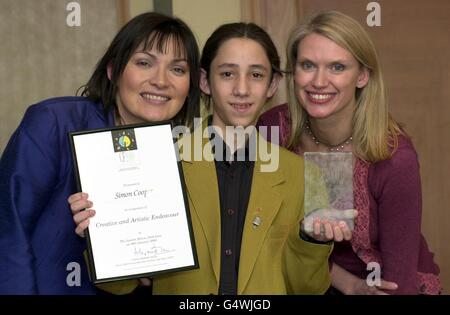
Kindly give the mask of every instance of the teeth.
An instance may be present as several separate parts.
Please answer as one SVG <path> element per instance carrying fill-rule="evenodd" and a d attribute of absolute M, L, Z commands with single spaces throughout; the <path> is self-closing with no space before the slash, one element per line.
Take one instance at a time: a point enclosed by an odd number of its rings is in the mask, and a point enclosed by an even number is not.
<path fill-rule="evenodd" d="M 325 100 L 330 98 L 334 95 L 332 94 L 317 94 L 309 93 L 309 94 L 312 99 L 319 100 Z"/>
<path fill-rule="evenodd" d="M 237 108 L 239 109 L 243 109 L 247 108 L 251 106 L 250 104 L 232 104 L 232 106 Z"/>
<path fill-rule="evenodd" d="M 141 94 L 144 99 L 160 101 L 165 101 L 169 100 L 169 97 L 163 96 L 154 95 L 146 93 L 142 93 L 144 94 Z"/>

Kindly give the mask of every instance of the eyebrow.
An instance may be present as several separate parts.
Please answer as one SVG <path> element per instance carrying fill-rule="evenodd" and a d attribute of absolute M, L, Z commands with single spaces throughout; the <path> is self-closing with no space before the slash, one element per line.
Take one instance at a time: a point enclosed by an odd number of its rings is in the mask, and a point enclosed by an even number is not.
<path fill-rule="evenodd" d="M 347 64 L 350 62 L 347 60 L 338 59 L 330 62 L 327 64 L 334 64 L 338 63 L 343 64 Z M 305 61 L 310 62 L 314 64 L 316 64 L 316 62 L 311 60 L 311 59 L 305 57 L 299 56 L 301 57 L 297 59 L 297 62 L 303 62 Z"/>
<path fill-rule="evenodd" d="M 232 68 L 239 68 L 239 66 L 238 64 L 230 63 L 225 63 L 218 65 L 219 70 L 221 68 L 231 67 Z M 265 71 L 269 70 L 264 65 L 258 64 L 253 64 L 255 65 L 250 65 L 250 68 L 255 69 L 260 69 L 264 71 Z"/>
<path fill-rule="evenodd" d="M 153 59 L 157 59 L 157 56 L 147 51 L 136 51 L 136 53 L 142 53 L 147 55 Z M 187 59 L 185 58 L 176 58 L 171 61 L 173 62 L 187 62 Z"/>

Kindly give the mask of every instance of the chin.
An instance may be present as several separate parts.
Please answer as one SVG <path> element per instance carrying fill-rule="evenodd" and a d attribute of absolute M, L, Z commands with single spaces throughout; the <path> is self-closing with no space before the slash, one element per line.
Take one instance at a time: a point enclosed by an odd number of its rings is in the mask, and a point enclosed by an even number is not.
<path fill-rule="evenodd" d="M 169 120 L 173 118 L 174 117 L 167 114 L 161 113 L 152 113 L 146 115 L 146 120 L 149 122 L 157 122 Z"/>
<path fill-rule="evenodd" d="M 320 119 L 321 118 L 325 118 L 331 115 L 332 113 L 331 108 L 323 106 L 322 108 L 317 108 L 317 106 L 315 105 L 308 105 L 310 106 L 305 106 L 303 107 L 308 115 L 309 116 L 312 118 Z"/>
<path fill-rule="evenodd" d="M 240 121 L 236 121 L 233 123 L 235 127 L 241 127 L 246 128 L 250 126 L 254 125 L 253 121 L 245 120 L 238 120 Z"/>
<path fill-rule="evenodd" d="M 324 119 L 330 116 L 330 114 L 328 113 L 318 113 L 320 114 L 314 113 L 308 113 L 309 117 L 313 119 Z"/>

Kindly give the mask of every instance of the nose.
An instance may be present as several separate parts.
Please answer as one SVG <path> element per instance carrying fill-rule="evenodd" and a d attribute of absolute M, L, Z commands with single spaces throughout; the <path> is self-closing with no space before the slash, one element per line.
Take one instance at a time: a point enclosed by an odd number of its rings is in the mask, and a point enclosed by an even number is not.
<path fill-rule="evenodd" d="M 154 86 L 160 89 L 162 89 L 168 86 L 168 79 L 166 70 L 164 67 L 158 66 L 159 67 L 155 67 L 155 71 L 154 72 L 150 78 L 150 83 Z"/>
<path fill-rule="evenodd" d="M 326 71 L 325 69 L 321 69 L 319 68 L 315 73 L 314 75 L 313 82 L 312 82 L 314 87 L 317 88 L 323 88 L 327 86 L 328 84 L 328 80 L 327 76 Z"/>
<path fill-rule="evenodd" d="M 250 91 L 248 79 L 244 76 L 241 76 L 237 78 L 233 87 L 233 94 L 234 96 L 243 97 L 248 96 L 250 93 Z"/>

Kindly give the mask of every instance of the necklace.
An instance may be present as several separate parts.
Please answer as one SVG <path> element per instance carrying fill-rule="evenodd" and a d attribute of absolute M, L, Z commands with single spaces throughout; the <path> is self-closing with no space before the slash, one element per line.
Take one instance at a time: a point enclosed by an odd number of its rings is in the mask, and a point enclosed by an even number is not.
<path fill-rule="evenodd" d="M 314 134 L 310 126 L 309 120 L 305 120 L 305 127 L 306 131 L 312 139 L 316 145 L 318 145 L 322 144 L 322 145 L 327 147 L 330 152 L 338 152 L 343 150 L 345 146 L 351 144 L 352 140 L 352 136 L 350 136 L 340 143 L 335 145 L 332 145 L 318 140 L 318 139 Z"/>

